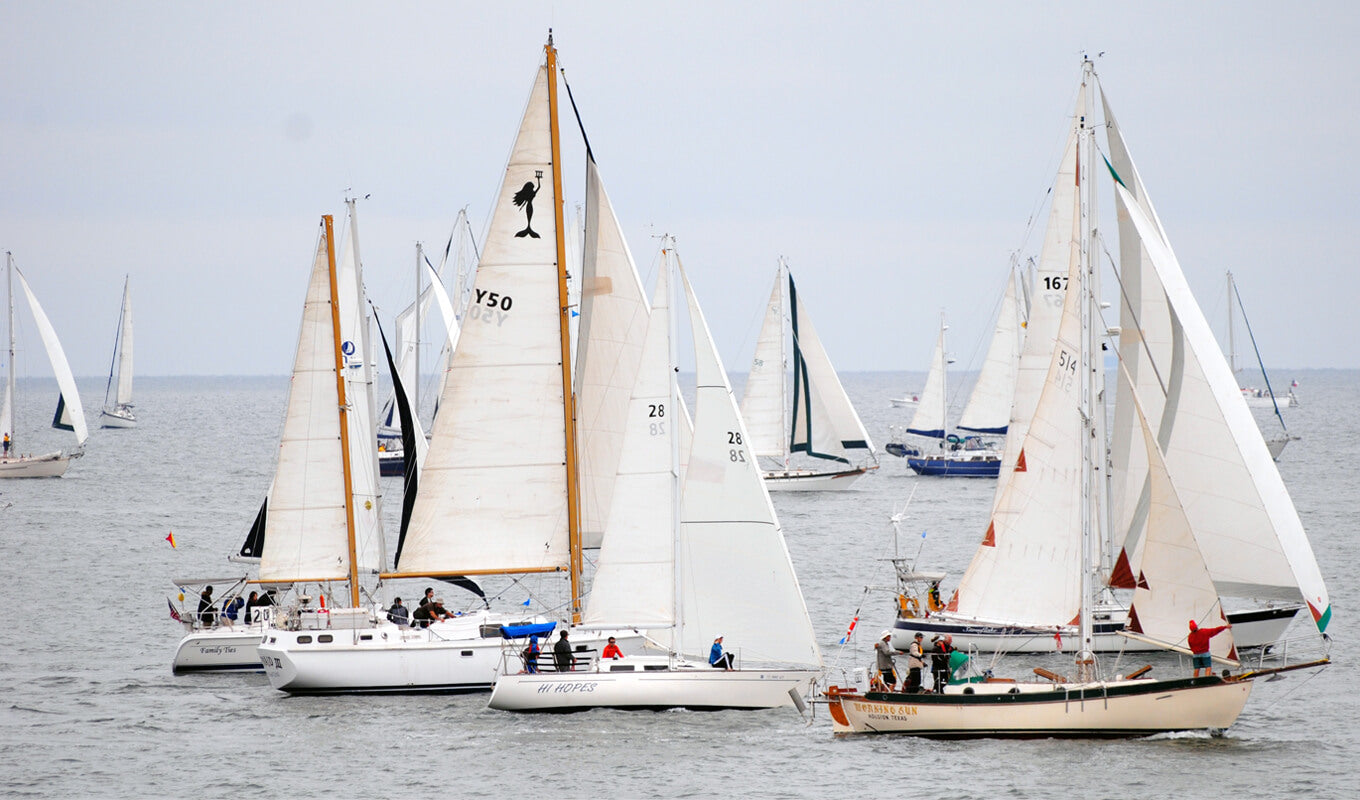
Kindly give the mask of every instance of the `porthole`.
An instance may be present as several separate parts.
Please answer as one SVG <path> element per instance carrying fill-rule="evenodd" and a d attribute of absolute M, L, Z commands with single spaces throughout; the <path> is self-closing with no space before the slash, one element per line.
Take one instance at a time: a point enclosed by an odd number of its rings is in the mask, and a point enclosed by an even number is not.
<path fill-rule="evenodd" d="M 329 643 L 333 642 L 333 636 L 330 634 L 322 634 L 317 637 L 318 643 Z"/>
<path fill-rule="evenodd" d="M 309 635 L 299 635 L 296 640 L 298 644 L 308 644 L 312 642 L 312 637 Z"/>

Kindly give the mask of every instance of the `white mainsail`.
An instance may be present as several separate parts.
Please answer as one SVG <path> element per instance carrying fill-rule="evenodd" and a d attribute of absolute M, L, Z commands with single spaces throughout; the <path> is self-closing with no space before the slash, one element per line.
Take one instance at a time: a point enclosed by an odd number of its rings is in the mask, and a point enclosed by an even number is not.
<path fill-rule="evenodd" d="M 630 403 L 648 324 L 648 303 L 632 257 L 592 156 L 587 155 L 587 168 L 584 255 L 575 372 L 577 422 L 581 483 L 581 532 L 583 548 L 599 547 L 608 524 L 615 482 L 628 422 Z"/>
<path fill-rule="evenodd" d="M 769 495 L 721 362 L 688 279 L 677 262 L 689 308 L 696 354 L 696 402 L 693 438 L 682 492 L 680 536 L 676 554 L 680 628 L 674 650 L 690 656 L 707 654 L 714 637 L 725 636 L 730 649 L 739 649 L 743 661 L 821 666 L 821 659 L 815 636 Z"/>
<path fill-rule="evenodd" d="M 348 205 L 350 234 L 337 273 L 337 290 L 339 298 L 341 347 L 345 360 L 346 398 L 350 408 L 346 416 L 349 428 L 352 504 L 354 510 L 356 559 L 359 570 L 375 574 L 385 566 L 385 547 L 381 517 L 381 494 L 377 453 L 371 326 L 371 320 L 363 282 L 355 201 L 349 200 Z"/>
<path fill-rule="evenodd" d="M 1332 614 L 1327 591 L 1298 514 L 1204 315 L 1194 299 L 1177 260 L 1154 220 L 1144 213 L 1127 189 L 1117 183 L 1115 187 L 1148 253 L 1153 276 L 1161 283 L 1169 303 L 1179 359 L 1168 383 L 1167 408 L 1177 410 L 1161 423 L 1172 426 L 1163 449 L 1207 565 L 1220 594 L 1292 601 L 1302 595 L 1319 630 L 1324 632 Z"/>
<path fill-rule="evenodd" d="M 934 438 L 944 438 L 946 434 L 947 377 L 946 333 L 947 329 L 942 316 L 940 330 L 932 357 L 926 383 L 920 395 L 916 411 L 906 430 L 907 433 Z"/>
<path fill-rule="evenodd" d="M 349 533 L 341 440 L 335 331 L 332 317 L 330 263 L 332 248 L 323 222 L 305 300 L 274 481 L 269 495 L 264 544 L 258 576 L 261 582 L 283 582 L 345 580 L 349 577 Z"/>
<path fill-rule="evenodd" d="M 1012 269 L 1006 285 L 991 341 L 976 383 L 957 425 L 958 429 L 986 434 L 1006 434 L 1008 429 L 1018 361 L 1023 347 L 1025 318 L 1016 284 L 1016 275 Z"/>
<path fill-rule="evenodd" d="M 132 314 L 129 283 L 126 279 L 120 315 L 120 323 L 114 363 L 114 368 L 116 393 L 114 398 L 116 405 L 126 405 L 132 401 L 133 364 L 133 335 Z"/>
<path fill-rule="evenodd" d="M 1080 360 L 1083 335 L 1081 316 L 1081 262 L 1077 258 L 1064 278 L 1067 291 L 1060 323 L 1042 390 L 1020 442 L 1009 480 L 996 497 L 988 529 L 949 606 L 949 610 L 988 621 L 1030 625 L 1070 624 L 1077 616 L 1082 603 L 1082 494 L 1083 451 Z"/>
<path fill-rule="evenodd" d="M 1080 226 L 1077 157 L 1079 123 L 1087 115 L 1085 93 L 1080 93 L 1074 110 L 1064 151 L 1054 183 L 1045 237 L 1033 280 L 1032 297 L 1025 338 L 1017 368 L 1007 437 L 994 498 L 994 505 L 1002 496 L 1025 438 L 1025 434 L 1046 381 L 1063 308 L 1066 285 L 1072 267 L 1079 259 L 1079 232 Z"/>
<path fill-rule="evenodd" d="M 818 335 L 790 274 L 788 281 L 788 292 L 790 300 L 794 366 L 791 451 L 848 462 L 848 450 L 866 450 L 873 453 L 873 445 L 840 380 Z"/>
<path fill-rule="evenodd" d="M 673 399 L 678 396 L 672 351 L 669 269 L 663 258 L 652 300 L 651 311 L 625 421 L 608 524 L 582 623 L 592 628 L 668 628 L 675 624 L 675 587 L 676 499 L 679 477 L 676 421 L 683 418 Z"/>
<path fill-rule="evenodd" d="M 741 413 L 751 437 L 750 444 L 755 455 L 787 461 L 789 454 L 789 426 L 787 393 L 788 381 L 788 366 L 785 345 L 785 317 L 783 293 L 784 277 L 784 265 L 782 259 L 777 270 L 770 298 L 758 337 L 751 367 L 747 378 L 741 403 Z"/>
<path fill-rule="evenodd" d="M 559 294 L 552 153 L 548 100 L 549 71 L 543 65 L 538 71 L 498 197 L 457 349 L 453 354 L 428 455 L 397 573 L 425 575 L 555 570 L 569 567 L 567 477 Z"/>
<path fill-rule="evenodd" d="M 56 332 L 22 273 L 16 267 L 13 272 L 18 278 L 28 302 L 59 386 L 61 399 L 64 406 L 64 414 L 59 415 L 63 427 L 67 427 L 74 432 L 79 447 L 88 439 L 88 429 L 75 381 Z"/>

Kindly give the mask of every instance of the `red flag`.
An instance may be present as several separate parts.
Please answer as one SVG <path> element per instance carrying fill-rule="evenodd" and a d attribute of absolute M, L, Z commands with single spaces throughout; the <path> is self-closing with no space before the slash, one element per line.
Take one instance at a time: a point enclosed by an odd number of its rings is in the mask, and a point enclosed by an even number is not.
<path fill-rule="evenodd" d="M 172 531 L 167 535 L 166 539 L 170 544 L 173 548 L 177 549 L 176 542 Z"/>
<path fill-rule="evenodd" d="M 178 622 L 182 622 L 182 618 L 174 606 L 172 601 L 167 598 L 167 602 L 169 606 L 170 617 L 174 620 Z"/>

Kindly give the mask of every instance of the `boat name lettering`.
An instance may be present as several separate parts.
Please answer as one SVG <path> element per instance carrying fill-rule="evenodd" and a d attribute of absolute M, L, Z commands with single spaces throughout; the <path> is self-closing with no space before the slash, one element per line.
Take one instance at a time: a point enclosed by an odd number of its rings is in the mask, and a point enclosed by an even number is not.
<path fill-rule="evenodd" d="M 551 684 L 543 684 L 538 687 L 537 693 L 586 693 L 593 692 L 597 686 L 597 682 L 571 682 L 573 683 Z"/>
<path fill-rule="evenodd" d="M 199 649 L 200 654 L 207 655 L 235 654 L 236 650 L 234 646 L 219 646 L 206 647 L 202 646 Z"/>
<path fill-rule="evenodd" d="M 854 707 L 856 711 L 863 714 L 869 719 L 892 720 L 904 720 L 909 717 L 919 715 L 918 707 L 905 705 L 901 706 L 881 703 L 854 702 Z"/>

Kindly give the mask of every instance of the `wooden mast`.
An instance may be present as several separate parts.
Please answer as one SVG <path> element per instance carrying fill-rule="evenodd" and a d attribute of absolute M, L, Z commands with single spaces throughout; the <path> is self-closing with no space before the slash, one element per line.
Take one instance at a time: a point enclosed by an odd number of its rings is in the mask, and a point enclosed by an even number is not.
<path fill-rule="evenodd" d="M 355 609 L 360 605 L 354 513 L 348 425 L 347 420 L 348 410 L 342 349 L 336 258 L 334 244 L 333 218 L 330 214 L 322 216 L 327 245 L 330 297 L 337 387 L 345 505 L 349 562 L 350 606 Z"/>
<path fill-rule="evenodd" d="M 571 593 L 571 623 L 578 624 L 581 620 L 580 583 L 582 568 L 582 558 L 579 519 L 579 489 L 577 471 L 574 396 L 572 386 L 570 338 L 570 307 L 567 280 L 564 226 L 564 202 L 562 185 L 556 71 L 556 53 L 550 29 L 548 41 L 545 46 L 549 111 L 557 268 L 558 272 L 559 315 L 566 461 Z"/>

